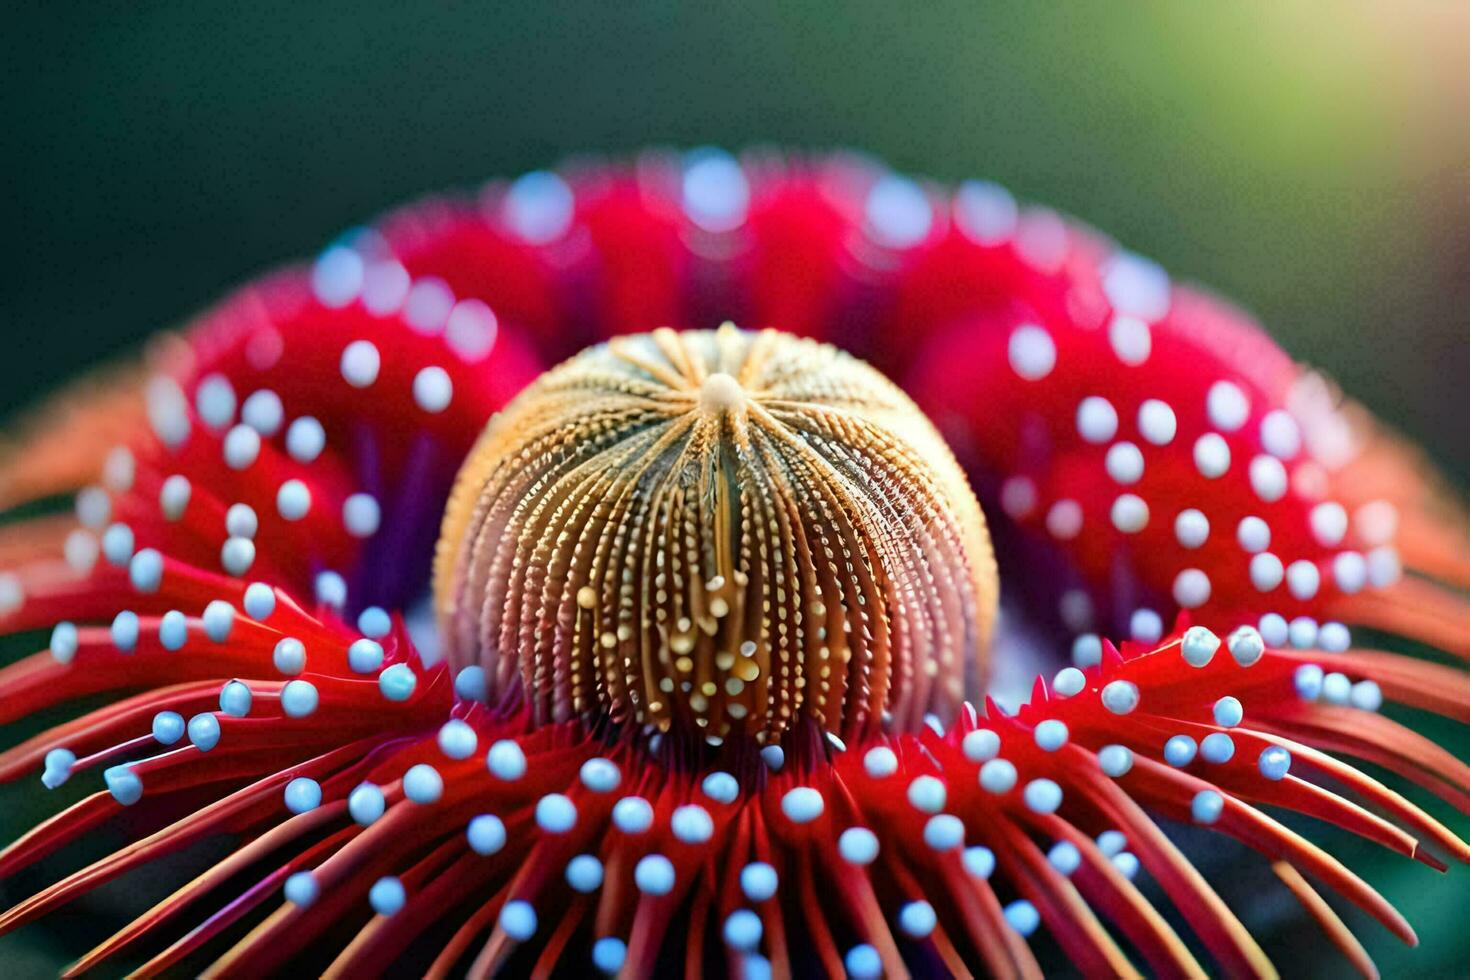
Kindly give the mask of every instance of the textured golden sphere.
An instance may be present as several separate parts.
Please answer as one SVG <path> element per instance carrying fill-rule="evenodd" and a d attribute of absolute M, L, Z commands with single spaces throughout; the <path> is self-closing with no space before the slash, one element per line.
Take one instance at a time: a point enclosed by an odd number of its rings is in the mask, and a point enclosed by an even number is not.
<path fill-rule="evenodd" d="M 808 717 L 826 731 L 849 738 L 882 724 L 913 729 L 928 711 L 950 716 L 982 663 L 998 595 L 995 568 L 984 520 L 965 478 L 938 433 L 907 396 L 870 366 L 830 346 L 772 331 L 749 333 L 727 325 L 715 331 L 654 331 L 592 347 L 542 376 L 491 421 L 460 473 L 446 513 L 435 567 L 436 608 L 451 666 L 482 665 L 493 698 L 523 698 L 538 722 L 594 716 L 696 733 L 713 742 L 741 732 L 769 742 Z"/>

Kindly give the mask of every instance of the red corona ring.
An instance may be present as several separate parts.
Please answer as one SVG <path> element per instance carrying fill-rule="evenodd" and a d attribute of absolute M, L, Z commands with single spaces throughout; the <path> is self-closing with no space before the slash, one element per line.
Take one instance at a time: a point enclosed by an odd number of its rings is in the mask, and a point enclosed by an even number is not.
<path fill-rule="evenodd" d="M 18 929 L 167 854 L 223 837 L 233 849 L 77 960 L 72 972 L 496 975 L 1037 976 L 1049 947 L 1087 976 L 1273 975 L 1273 966 L 1229 906 L 1155 820 L 1199 824 L 1244 845 L 1236 859 L 1261 862 L 1364 975 L 1373 961 L 1322 894 L 1335 893 L 1411 944 L 1413 928 L 1371 885 L 1266 810 L 1295 810 L 1441 871 L 1470 857 L 1459 835 L 1357 763 L 1470 811 L 1470 767 L 1378 708 L 1387 702 L 1469 723 L 1470 540 L 1462 510 L 1419 457 L 1221 301 L 1173 283 L 1157 265 L 986 182 L 937 187 L 850 157 L 796 158 L 697 151 L 491 182 L 474 198 L 431 198 L 342 236 L 309 265 L 264 277 L 150 348 L 142 366 L 66 389 L 18 430 L 0 463 L 0 503 L 27 513 L 0 526 L 0 630 L 37 635 L 46 648 L 0 671 L 0 719 L 10 723 L 87 698 L 94 707 L 0 754 L 0 778 L 27 780 L 75 801 L 0 852 L 6 878 L 105 830 L 131 841 L 0 913 L 0 932 Z M 988 695 L 992 667 L 1046 665 L 1019 706 Z M 1438 648 L 1442 662 L 1368 649 L 1359 627 Z"/>

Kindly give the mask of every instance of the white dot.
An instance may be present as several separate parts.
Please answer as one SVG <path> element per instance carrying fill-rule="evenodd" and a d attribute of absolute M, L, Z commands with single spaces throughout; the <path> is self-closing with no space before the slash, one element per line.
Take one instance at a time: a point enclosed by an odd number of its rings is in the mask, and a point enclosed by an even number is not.
<path fill-rule="evenodd" d="M 1265 649 L 1264 639 L 1253 626 L 1241 626 L 1231 633 L 1225 642 L 1233 658 L 1240 667 L 1251 667 L 1263 657 Z"/>
<path fill-rule="evenodd" d="M 74 658 L 79 646 L 78 631 L 76 626 L 69 622 L 63 622 L 56 625 L 52 633 L 49 644 L 49 650 L 56 661 L 63 664 L 70 663 Z"/>
<path fill-rule="evenodd" d="M 253 508 L 243 503 L 235 503 L 227 510 L 225 524 L 227 536 L 253 539 L 258 532 L 259 527 L 258 516 Z"/>
<path fill-rule="evenodd" d="M 493 744 L 487 754 L 487 767 L 491 774 L 504 781 L 515 781 L 524 776 L 527 766 L 527 760 L 519 744 L 512 740 L 502 739 Z"/>
<path fill-rule="evenodd" d="M 361 256 L 353 249 L 341 245 L 328 248 L 319 256 L 313 267 L 311 281 L 313 294 L 322 305 L 334 309 L 347 306 L 357 297 L 362 287 L 364 270 Z"/>
<path fill-rule="evenodd" d="M 310 464 L 318 458 L 325 446 L 326 438 L 324 428 L 318 420 L 310 416 L 304 416 L 293 421 L 287 431 L 286 442 L 288 453 L 297 461 L 304 464 Z"/>
<path fill-rule="evenodd" d="M 343 505 L 342 514 L 344 526 L 350 535 L 357 538 L 367 538 L 375 534 L 379 528 L 381 520 L 381 510 L 375 498 L 365 493 L 355 493 L 346 498 Z"/>
<path fill-rule="evenodd" d="M 413 394 L 416 404 L 425 411 L 431 413 L 439 413 L 446 409 L 452 400 L 453 388 L 452 381 L 449 375 L 441 366 L 428 366 L 417 372 L 413 382 Z"/>
<path fill-rule="evenodd" d="M 1314 702 L 1321 694 L 1325 678 L 1322 668 L 1316 665 L 1309 664 L 1298 667 L 1293 676 L 1294 687 L 1301 698 Z"/>
<path fill-rule="evenodd" d="M 1133 753 L 1126 747 L 1121 745 L 1113 744 L 1105 746 L 1099 751 L 1098 756 L 1100 767 L 1107 776 L 1116 779 L 1125 775 L 1131 770 L 1133 763 Z"/>
<path fill-rule="evenodd" d="M 1334 502 L 1325 502 L 1315 506 L 1310 513 L 1309 520 L 1314 537 L 1321 546 L 1330 548 L 1338 546 L 1344 538 L 1348 527 L 1348 515 L 1341 504 Z"/>
<path fill-rule="evenodd" d="M 1276 613 L 1265 613 L 1258 622 L 1258 629 L 1267 645 L 1276 648 L 1284 647 L 1289 642 L 1289 627 L 1285 618 Z"/>
<path fill-rule="evenodd" d="M 1040 916 L 1033 904 L 1025 900 L 1018 900 L 1010 903 L 1004 907 L 1003 914 L 1010 927 L 1024 937 L 1028 937 L 1034 933 L 1040 925 Z"/>
<path fill-rule="evenodd" d="M 844 957 L 844 967 L 851 980 L 879 980 L 883 974 L 881 957 L 875 948 L 867 944 L 860 944 L 851 948 Z"/>
<path fill-rule="evenodd" d="M 1303 559 L 1291 563 L 1286 570 L 1286 578 L 1289 591 L 1297 600 L 1308 601 L 1315 597 L 1320 585 L 1320 573 L 1315 563 Z"/>
<path fill-rule="evenodd" d="M 66 536 L 66 542 L 62 546 L 62 553 L 73 572 L 84 574 L 90 572 L 97 563 L 97 556 L 101 551 L 101 545 L 97 545 L 97 537 L 79 527 Z"/>
<path fill-rule="evenodd" d="M 956 226 L 970 239 L 983 246 L 995 246 L 1008 240 L 1015 232 L 1018 216 L 1018 209 L 1013 196 L 1002 187 L 989 181 L 967 180 L 960 185 L 954 196 L 953 208 Z"/>
<path fill-rule="evenodd" d="M 1207 394 L 1207 412 L 1212 425 L 1217 429 L 1227 432 L 1233 432 L 1241 428 L 1249 418 L 1250 404 L 1245 392 L 1234 383 L 1227 381 L 1218 381 L 1212 385 Z"/>
<path fill-rule="evenodd" d="M 506 841 L 506 832 L 503 822 L 495 815 L 483 814 L 473 818 L 469 823 L 467 829 L 467 840 L 472 850 L 483 857 L 497 853 L 503 848 Z"/>
<path fill-rule="evenodd" d="M 1205 478 L 1214 479 L 1222 476 L 1229 470 L 1231 459 L 1230 449 L 1223 437 L 1216 433 L 1207 433 L 1197 440 L 1193 449 L 1193 458 L 1197 469 Z"/>
<path fill-rule="evenodd" d="M 182 518 L 189 504 L 192 494 L 192 485 L 186 477 L 175 473 L 165 480 L 160 491 L 160 510 L 167 521 L 176 522 Z"/>
<path fill-rule="evenodd" d="M 302 871 L 291 874 L 287 879 L 284 886 L 284 896 L 287 901 L 301 907 L 308 907 L 315 901 L 319 894 L 319 887 L 314 877 L 310 871 Z"/>
<path fill-rule="evenodd" d="M 136 459 L 126 447 L 118 446 L 109 452 L 104 461 L 102 482 L 110 490 L 116 493 L 124 493 L 132 489 L 136 474 Z"/>
<path fill-rule="evenodd" d="M 1181 640 L 1181 654 L 1184 660 L 1193 667 L 1202 668 L 1210 663 L 1221 644 L 1220 638 L 1206 627 L 1195 625 L 1186 630 Z"/>
<path fill-rule="evenodd" d="M 604 869 L 600 860 L 591 854 L 582 854 L 574 857 L 568 862 L 565 873 L 565 877 L 569 885 L 577 892 L 587 894 L 594 892 L 601 887 L 604 877 Z"/>
<path fill-rule="evenodd" d="M 1076 427 L 1079 434 L 1085 441 L 1095 444 L 1106 443 L 1116 435 L 1118 424 L 1117 412 L 1108 400 L 1100 396 L 1089 396 L 1082 399 L 1079 403 L 1076 415 Z"/>
<path fill-rule="evenodd" d="M 1055 345 L 1049 333 L 1043 327 L 1028 324 L 1022 326 L 1010 335 L 1008 347 L 1008 357 L 1010 365 L 1017 375 L 1026 380 L 1033 381 L 1041 380 L 1051 373 L 1055 365 L 1057 353 Z"/>
<path fill-rule="evenodd" d="M 1177 419 L 1171 407 L 1163 401 L 1155 399 L 1147 399 L 1140 405 L 1137 424 L 1143 438 L 1151 444 L 1162 446 L 1171 443 L 1177 434 Z"/>
<path fill-rule="evenodd" d="M 770 899 L 776 894 L 778 883 L 778 875 L 776 869 L 768 863 L 754 862 L 741 869 L 740 882 L 743 893 L 749 901 L 759 903 Z"/>
<path fill-rule="evenodd" d="M 725 942 L 733 949 L 750 952 L 758 949 L 763 931 L 761 920 L 755 913 L 748 909 L 738 909 L 726 918 L 722 932 Z"/>
<path fill-rule="evenodd" d="M 399 262 L 391 259 L 374 263 L 367 267 L 361 295 L 363 305 L 373 316 L 384 317 L 398 311 L 403 305 L 410 289 L 411 281 L 409 274 Z"/>
<path fill-rule="evenodd" d="M 467 759 L 476 753 L 478 746 L 478 737 L 473 727 L 460 719 L 451 719 L 442 726 L 437 735 L 437 743 L 440 750 L 446 757 L 455 760 Z"/>
<path fill-rule="evenodd" d="M 822 815 L 825 805 L 820 792 L 811 787 L 796 787 L 786 792 L 782 799 L 782 811 L 793 823 L 804 824 L 814 821 Z"/>
<path fill-rule="evenodd" d="M 109 563 L 119 567 L 126 566 L 132 558 L 136 542 L 133 530 L 128 524 L 114 523 L 104 532 L 102 540 L 102 551 Z"/>
<path fill-rule="evenodd" d="M 924 842 L 931 849 L 937 851 L 948 851 L 961 847 L 964 842 L 964 824 L 959 818 L 951 814 L 943 813 L 931 817 L 926 821 L 923 833 Z"/>
<path fill-rule="evenodd" d="M 977 778 L 980 786 L 988 792 L 999 795 L 1007 793 L 1014 787 L 1017 780 L 1017 771 L 1013 763 L 1008 760 L 997 758 L 988 761 L 981 766 Z"/>
<path fill-rule="evenodd" d="M 322 792 L 320 785 L 314 780 L 304 777 L 299 777 L 289 781 L 284 790 L 284 802 L 287 810 L 294 814 L 302 814 L 315 809 L 321 804 Z"/>
<path fill-rule="evenodd" d="M 1260 436 L 1263 447 L 1267 452 L 1276 457 L 1285 460 L 1291 459 L 1299 453 L 1301 446 L 1301 433 L 1297 424 L 1290 414 L 1280 408 L 1267 413 L 1262 420 L 1260 428 Z"/>
<path fill-rule="evenodd" d="M 1139 688 L 1133 682 L 1118 680 L 1109 683 L 1103 688 L 1100 695 L 1102 704 L 1109 712 L 1119 715 L 1127 715 L 1137 708 L 1140 700 Z"/>
<path fill-rule="evenodd" d="M 1021 520 L 1029 516 L 1036 508 L 1038 501 L 1038 492 L 1034 481 L 1027 477 L 1017 476 L 1005 480 L 1001 487 L 1000 494 L 1001 505 L 1006 514 L 1014 520 Z"/>
<path fill-rule="evenodd" d="M 860 827 L 845 829 L 838 837 L 838 854 L 848 863 L 861 866 L 871 864 L 876 858 L 879 852 L 879 841 L 870 829 Z"/>
<path fill-rule="evenodd" d="M 1064 698 L 1074 696 L 1084 690 L 1086 685 L 1086 678 L 1082 671 L 1074 667 L 1065 667 L 1056 674 L 1052 685 L 1055 693 Z"/>
<path fill-rule="evenodd" d="M 934 814 L 943 810 L 947 795 L 945 785 L 939 778 L 922 774 L 911 782 L 907 790 L 907 796 L 911 805 L 922 812 Z"/>
<path fill-rule="evenodd" d="M 1156 262 L 1131 252 L 1120 250 L 1105 261 L 1101 270 L 1102 285 L 1109 302 L 1117 312 L 1136 316 L 1152 321 L 1163 317 L 1168 311 L 1170 303 L 1170 282 L 1167 274 Z"/>
<path fill-rule="evenodd" d="M 261 438 L 260 433 L 246 425 L 240 424 L 230 429 L 224 441 L 224 458 L 227 465 L 233 470 L 243 470 L 251 466 L 258 458 L 261 448 Z"/>
<path fill-rule="evenodd" d="M 1293 618 L 1288 627 L 1288 638 L 1291 646 L 1297 649 L 1314 649 L 1317 643 L 1318 627 L 1316 620 L 1307 616 Z"/>
<path fill-rule="evenodd" d="M 1240 724 L 1243 719 L 1243 708 L 1240 701 L 1232 696 L 1226 696 L 1217 700 L 1212 710 L 1213 716 L 1217 724 L 1223 727 L 1234 727 Z"/>
<path fill-rule="evenodd" d="M 314 713 L 319 703 L 319 692 L 312 683 L 302 680 L 291 680 L 282 687 L 281 700 L 283 711 L 288 717 L 295 718 L 308 717 Z"/>
<path fill-rule="evenodd" d="M 641 858 L 635 867 L 635 883 L 641 892 L 657 896 L 667 895 L 673 889 L 675 882 L 675 870 L 668 858 L 658 854 L 651 854 Z"/>
<path fill-rule="evenodd" d="M 1209 537 L 1210 525 L 1205 515 L 1197 509 L 1189 508 L 1179 513 L 1175 521 L 1175 536 L 1181 547 L 1192 550 L 1201 547 Z"/>
<path fill-rule="evenodd" d="M 475 299 L 467 299 L 457 303 L 451 312 L 445 327 L 445 339 L 450 348 L 466 362 L 476 361 L 488 354 L 494 346 L 498 332 L 498 321 L 491 308 L 482 301 Z"/>
<path fill-rule="evenodd" d="M 1199 747 L 1193 738 L 1183 735 L 1176 735 L 1171 737 L 1166 741 L 1163 752 L 1165 762 L 1172 766 L 1179 768 L 1186 766 L 1193 762 Z"/>
<path fill-rule="evenodd" d="M 1069 540 L 1074 538 L 1080 533 L 1083 522 L 1083 513 L 1079 504 L 1073 500 L 1068 499 L 1057 501 L 1049 510 L 1045 521 L 1048 532 L 1059 540 Z"/>
<path fill-rule="evenodd" d="M 561 177 L 548 171 L 533 171 L 517 179 L 509 188 L 502 203 L 502 219 L 517 236 L 532 245 L 545 245 L 560 238 L 569 228 L 573 218 L 575 203 L 572 190 Z"/>
<path fill-rule="evenodd" d="M 1144 472 L 1144 461 L 1143 454 L 1135 444 L 1126 441 L 1116 443 L 1109 448 L 1105 458 L 1105 468 L 1109 476 L 1118 484 L 1129 485 L 1139 482 Z"/>
<path fill-rule="evenodd" d="M 1151 335 L 1149 325 L 1136 317 L 1119 315 L 1113 319 L 1109 328 L 1109 340 L 1114 353 L 1122 363 L 1131 366 L 1137 366 L 1147 362 L 1151 352 Z"/>
<path fill-rule="evenodd" d="M 706 842 L 712 837 L 714 830 L 713 822 L 707 810 L 696 804 L 687 804 L 674 809 L 670 819 L 670 827 L 674 837 L 681 842 L 687 844 L 697 844 Z"/>
<path fill-rule="evenodd" d="M 216 643 L 223 643 L 227 641 L 233 629 L 236 612 L 231 604 L 223 600 L 214 600 L 207 604 L 202 617 L 202 621 L 205 632 L 209 639 Z"/>
<path fill-rule="evenodd" d="M 1172 590 L 1175 601 L 1184 609 L 1197 609 L 1209 600 L 1211 593 L 1211 583 L 1206 573 L 1199 569 L 1184 569 L 1176 576 Z"/>
<path fill-rule="evenodd" d="M 576 825 L 577 813 L 575 805 L 567 796 L 557 793 L 552 793 L 539 798 L 535 808 L 535 819 L 538 827 L 547 832 L 557 834 L 567 833 Z"/>
<path fill-rule="evenodd" d="M 445 281 L 435 276 L 424 276 L 412 282 L 403 302 L 402 313 L 404 323 L 417 333 L 436 336 L 444 327 L 455 304 L 455 295 Z"/>
<path fill-rule="evenodd" d="M 1028 809 L 1036 813 L 1047 814 L 1056 812 L 1062 801 L 1063 794 L 1059 785 L 1052 780 L 1043 778 L 1029 781 L 1023 791 L 1023 800 Z"/>
<path fill-rule="evenodd" d="M 1253 585 L 1259 592 L 1270 592 L 1281 584 L 1285 574 L 1284 566 L 1277 556 L 1268 552 L 1263 552 L 1252 557 L 1249 567 L 1250 578 Z"/>
<path fill-rule="evenodd" d="M 140 593 L 156 593 L 161 585 L 164 567 L 163 557 L 157 549 L 146 548 L 137 552 L 129 562 L 129 576 L 132 586 Z"/>
<path fill-rule="evenodd" d="M 1321 649 L 1330 652 L 1343 652 L 1349 649 L 1352 641 L 1350 632 L 1344 624 L 1335 621 L 1322 624 L 1318 634 L 1318 642 Z"/>
<path fill-rule="evenodd" d="M 592 953 L 593 964 L 604 974 L 612 975 L 621 970 L 626 958 L 626 944 L 621 940 L 615 937 L 604 937 L 599 939 L 593 944 Z M 750 968 L 747 964 L 747 974 Z"/>
<path fill-rule="evenodd" d="M 981 845 L 974 845 L 964 849 L 961 859 L 966 872 L 972 877 L 983 880 L 987 879 L 993 874 L 996 863 L 994 853 L 988 848 Z"/>
<path fill-rule="evenodd" d="M 1087 668 L 1101 664 L 1102 646 L 1100 637 L 1092 632 L 1077 636 L 1073 643 L 1071 653 L 1073 664 L 1079 668 Z"/>
<path fill-rule="evenodd" d="M 1361 506 L 1354 512 L 1353 523 L 1356 531 L 1366 544 L 1372 546 L 1384 545 L 1390 543 L 1396 535 L 1399 521 L 1398 509 L 1389 501 L 1379 500 Z"/>
<path fill-rule="evenodd" d="M 1275 781 L 1283 779 L 1289 771 L 1291 763 L 1291 757 L 1288 751 L 1278 746 L 1272 746 L 1263 750 L 1259 757 L 1259 769 L 1266 778 Z"/>
<path fill-rule="evenodd" d="M 284 421 L 284 409 L 280 398 L 275 392 L 265 389 L 254 392 L 246 399 L 242 407 L 241 416 L 243 422 L 264 437 L 274 436 L 280 429 Z"/>
<path fill-rule="evenodd" d="M 651 804 L 641 797 L 624 797 L 615 804 L 612 811 L 612 819 L 615 826 L 624 834 L 643 834 L 652 826 L 654 814 Z"/>
<path fill-rule="evenodd" d="M 1223 797 L 1215 790 L 1202 790 L 1193 797 L 1191 805 L 1191 814 L 1194 821 L 1200 824 L 1207 825 L 1214 824 L 1222 814 L 1224 805 Z"/>
<path fill-rule="evenodd" d="M 1367 556 L 1369 583 L 1375 588 L 1386 588 L 1396 583 L 1402 575 L 1402 568 L 1397 551 L 1391 547 L 1375 547 Z"/>
<path fill-rule="evenodd" d="M 1117 530 L 1126 534 L 1133 534 L 1141 531 L 1147 526 L 1149 519 L 1149 508 L 1142 498 L 1134 494 L 1123 494 L 1116 498 L 1111 507 L 1111 521 Z"/>
<path fill-rule="evenodd" d="M 1059 841 L 1048 851 L 1047 858 L 1049 864 L 1064 876 L 1070 876 L 1080 867 L 1082 859 L 1080 852 L 1075 845 L 1067 841 Z"/>
<path fill-rule="evenodd" d="M 230 537 L 223 545 L 221 551 L 221 565 L 225 572 L 237 578 L 245 575 L 253 564 L 256 556 L 256 547 L 252 539 L 241 537 Z"/>
<path fill-rule="evenodd" d="M 962 740 L 961 745 L 963 753 L 968 760 L 975 763 L 981 763 L 996 757 L 1000 748 L 1000 737 L 995 731 L 985 728 L 977 728 L 967 733 Z"/>
<path fill-rule="evenodd" d="M 1382 707 L 1383 697 L 1380 686 L 1374 680 L 1362 680 L 1352 686 L 1349 701 L 1352 706 L 1365 711 L 1377 711 Z"/>
<path fill-rule="evenodd" d="M 1162 619 L 1156 611 L 1146 608 L 1140 608 L 1131 613 L 1129 626 L 1131 639 L 1143 643 L 1156 643 L 1162 637 L 1163 625 Z"/>
<path fill-rule="evenodd" d="M 538 925 L 535 911 L 531 904 L 523 900 L 512 900 L 503 906 L 498 919 L 501 930 L 511 939 L 518 942 L 523 942 L 531 938 L 535 933 Z"/>
<path fill-rule="evenodd" d="M 738 799 L 740 790 L 738 781 L 728 772 L 718 771 L 708 775 L 701 783 L 701 791 L 708 797 L 718 803 L 729 805 Z"/>
<path fill-rule="evenodd" d="M 931 904 L 927 901 L 919 900 L 906 903 L 901 907 L 898 919 L 901 930 L 912 938 L 924 938 L 931 934 L 937 925 L 937 915 Z"/>
<path fill-rule="evenodd" d="M 277 494 L 277 510 L 281 517 L 288 521 L 297 521 L 305 517 L 311 507 L 311 493 L 305 483 L 297 479 L 291 479 L 282 483 Z"/>
<path fill-rule="evenodd" d="M 347 603 L 347 579 L 329 569 L 324 572 L 316 572 L 316 579 L 313 583 L 316 587 L 316 601 L 323 605 L 328 605 L 336 610 L 341 610 Z"/>
<path fill-rule="evenodd" d="M 689 153 L 682 181 L 682 208 L 688 219 L 701 229 L 716 234 L 732 231 L 744 224 L 749 206 L 750 189 L 744 173 L 738 162 L 728 154 L 712 148 L 703 148 Z"/>
<path fill-rule="evenodd" d="M 215 373 L 207 376 L 201 380 L 195 394 L 196 411 L 208 427 L 217 430 L 223 430 L 233 422 L 237 404 L 236 394 L 229 380 L 222 375 Z"/>
<path fill-rule="evenodd" d="M 1255 516 L 1247 516 L 1241 520 L 1237 528 L 1237 540 L 1241 548 L 1248 553 L 1254 554 L 1264 551 L 1270 546 L 1271 538 L 1270 526 L 1262 518 Z"/>
<path fill-rule="evenodd" d="M 1253 458 L 1249 467 L 1249 477 L 1253 490 L 1260 499 L 1268 503 L 1276 502 L 1285 495 L 1288 484 L 1286 471 L 1280 460 L 1272 456 L 1260 455 Z"/>
<path fill-rule="evenodd" d="M 870 777 L 876 779 L 886 778 L 896 772 L 898 768 L 898 760 L 896 754 L 884 745 L 872 748 L 864 756 L 864 769 Z"/>
<path fill-rule="evenodd" d="M 1067 743 L 1069 734 L 1066 724 L 1058 719 L 1045 719 L 1037 724 L 1033 733 L 1033 737 L 1038 747 L 1049 752 L 1056 752 Z M 1081 672 L 1077 671 L 1077 677 L 1082 677 Z M 1078 687 L 1073 693 L 1077 693 L 1082 688 Z M 1067 669 L 1076 671 L 1074 667 Z"/>
<path fill-rule="evenodd" d="M 341 357 L 340 368 L 343 378 L 354 388 L 365 388 L 371 386 L 377 379 L 381 366 L 381 357 L 377 347 L 368 340 L 358 340 L 352 342 L 345 347 Z"/>
<path fill-rule="evenodd" d="M 933 224 L 933 213 L 928 199 L 923 190 L 915 181 L 897 174 L 886 174 L 875 182 L 868 194 L 865 206 L 865 219 L 870 232 L 877 241 L 891 249 L 904 249 L 915 246 L 928 237 Z"/>

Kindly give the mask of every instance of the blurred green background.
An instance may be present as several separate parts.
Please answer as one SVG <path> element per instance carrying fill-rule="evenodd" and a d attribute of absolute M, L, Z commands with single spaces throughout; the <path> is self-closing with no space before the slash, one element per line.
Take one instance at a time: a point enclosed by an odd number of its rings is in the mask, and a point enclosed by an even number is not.
<path fill-rule="evenodd" d="M 1084 219 L 1186 278 L 1208 283 L 1257 313 L 1291 352 L 1323 369 L 1423 445 L 1463 488 L 1470 477 L 1470 5 L 1424 2 L 1332 4 L 1295 1 L 1269 4 L 793 4 L 568 3 L 503 5 L 368 3 L 8 5 L 0 16 L 0 101 L 4 123 L 4 288 L 0 290 L 0 415 L 8 414 L 68 376 L 130 349 L 271 264 L 312 254 L 338 230 L 423 191 L 546 165 L 571 152 L 710 143 L 736 148 L 752 142 L 867 149 L 903 169 L 946 179 L 983 176 Z M 1470 876 L 1456 868 L 1445 882 L 1424 869 L 1330 837 L 1418 926 L 1424 948 L 1408 954 L 1362 915 L 1348 915 L 1387 974 L 1470 974 Z M 1265 943 L 1289 975 L 1339 975 L 1346 968 L 1298 918 L 1274 925 L 1262 914 Z M 68 938 L 34 930 L 0 941 L 6 976 L 54 971 Z M 0 798 L 3 837 L 36 806 L 11 792 Z M 1463 732 L 1446 732 L 1470 756 Z"/>

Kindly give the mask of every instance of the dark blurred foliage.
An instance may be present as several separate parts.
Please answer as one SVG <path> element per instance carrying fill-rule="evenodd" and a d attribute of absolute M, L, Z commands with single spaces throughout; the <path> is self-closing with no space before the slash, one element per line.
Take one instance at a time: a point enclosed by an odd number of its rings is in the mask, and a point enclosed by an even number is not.
<path fill-rule="evenodd" d="M 7 414 L 83 368 L 107 361 L 275 263 L 310 255 L 341 228 L 424 191 L 546 165 L 574 151 L 626 152 L 649 144 L 863 148 L 903 169 L 948 179 L 982 175 L 1084 219 L 1186 278 L 1209 284 L 1258 314 L 1293 354 L 1319 366 L 1430 451 L 1461 487 L 1470 482 L 1470 6 L 1423 2 L 1327 4 L 1298 0 L 1268 4 L 924 4 L 746 3 L 722 10 L 707 4 L 604 2 L 488 5 L 381 3 L 8 4 L 0 15 L 0 99 L 3 163 L 0 414 Z M 1404 952 L 1362 915 L 1347 913 L 1389 976 L 1470 971 L 1466 868 L 1439 882 L 1431 872 L 1330 835 L 1327 843 L 1403 906 L 1423 938 L 1423 949 Z M 1301 916 L 1286 916 L 1263 937 L 1290 975 L 1343 972 Z M 65 938 L 25 933 L 0 943 L 8 974 L 55 969 Z M 43 811 L 30 784 L 1 796 L 3 837 Z M 1236 905 L 1280 904 L 1269 882 L 1253 880 Z M 1463 730 L 1436 730 L 1468 755 Z"/>

